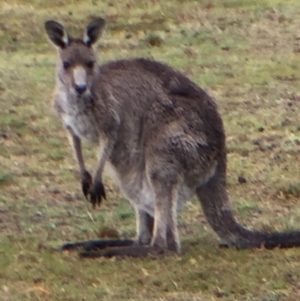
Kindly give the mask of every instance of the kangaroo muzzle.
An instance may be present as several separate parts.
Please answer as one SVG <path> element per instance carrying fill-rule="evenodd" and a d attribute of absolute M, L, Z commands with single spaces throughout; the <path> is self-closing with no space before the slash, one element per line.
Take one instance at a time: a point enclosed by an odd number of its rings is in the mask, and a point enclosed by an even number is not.
<path fill-rule="evenodd" d="M 78 66 L 73 69 L 74 88 L 76 92 L 80 95 L 84 94 L 86 92 L 87 88 L 87 78 L 86 71 L 83 67 L 79 66 Z"/>

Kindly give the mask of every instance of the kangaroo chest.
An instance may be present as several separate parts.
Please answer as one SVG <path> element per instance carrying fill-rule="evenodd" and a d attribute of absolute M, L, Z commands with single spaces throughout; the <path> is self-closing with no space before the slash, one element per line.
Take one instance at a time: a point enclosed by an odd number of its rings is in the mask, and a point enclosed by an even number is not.
<path fill-rule="evenodd" d="M 96 121 L 96 118 L 92 108 L 89 104 L 89 99 L 79 99 L 64 92 L 55 95 L 54 102 L 54 108 L 61 116 L 65 125 L 71 127 L 75 134 L 82 139 L 90 143 L 95 144 L 99 144 L 99 133 Z"/>
<path fill-rule="evenodd" d="M 76 135 L 82 139 L 90 143 L 94 144 L 98 144 L 99 140 L 99 135 L 97 129 L 96 124 L 94 124 L 90 117 L 94 117 L 92 116 L 83 115 L 79 113 L 77 114 L 71 115 L 73 114 L 67 115 L 66 113 L 63 117 L 64 124 L 71 127 Z"/>

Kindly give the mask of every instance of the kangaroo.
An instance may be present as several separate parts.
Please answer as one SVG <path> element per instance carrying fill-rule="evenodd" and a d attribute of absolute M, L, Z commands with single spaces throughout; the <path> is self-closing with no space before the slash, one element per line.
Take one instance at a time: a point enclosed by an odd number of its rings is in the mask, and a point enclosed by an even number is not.
<path fill-rule="evenodd" d="M 82 38 L 75 38 L 68 34 L 64 26 L 53 20 L 45 21 L 46 33 L 59 52 L 56 68 L 56 86 L 53 99 L 55 109 L 62 120 L 67 132 L 77 160 L 81 177 L 82 192 L 95 208 L 106 196 L 102 178 L 104 166 L 108 173 L 116 182 L 124 195 L 135 209 L 137 235 L 135 239 L 108 239 L 73 242 L 63 244 L 59 250 L 81 249 L 78 254 L 82 257 L 97 257 L 128 256 L 137 257 L 170 252 L 181 253 L 181 248 L 177 225 L 177 212 L 192 196 L 197 195 L 207 220 L 220 239 L 220 246 L 228 247 L 232 246 L 239 249 L 263 247 L 267 248 L 300 246 L 300 231 L 266 233 L 262 231 L 249 230 L 238 223 L 233 216 L 226 189 L 226 151 L 224 126 L 215 102 L 208 94 L 183 74 L 166 64 L 153 60 L 138 58 L 115 60 L 99 65 L 97 61 L 95 46 L 101 35 L 105 26 L 105 19 L 98 17 L 89 23 L 85 29 Z M 82 139 L 97 147 L 98 160 L 93 178 L 86 169 L 81 148 Z"/>

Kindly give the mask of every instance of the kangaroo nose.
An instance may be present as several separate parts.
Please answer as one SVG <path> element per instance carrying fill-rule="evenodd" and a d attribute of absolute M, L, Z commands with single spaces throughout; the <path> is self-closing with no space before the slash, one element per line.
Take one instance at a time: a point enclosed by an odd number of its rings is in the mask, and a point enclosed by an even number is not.
<path fill-rule="evenodd" d="M 82 84 L 80 85 L 75 85 L 75 89 L 77 93 L 82 94 L 85 92 L 87 87 L 85 86 L 87 85 Z"/>

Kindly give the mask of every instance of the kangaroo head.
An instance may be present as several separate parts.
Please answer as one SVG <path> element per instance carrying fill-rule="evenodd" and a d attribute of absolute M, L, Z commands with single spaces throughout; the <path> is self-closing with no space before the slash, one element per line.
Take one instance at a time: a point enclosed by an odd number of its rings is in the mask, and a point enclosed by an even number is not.
<path fill-rule="evenodd" d="M 45 29 L 49 38 L 58 49 L 58 54 L 59 56 L 57 68 L 57 75 L 59 79 L 64 85 L 68 92 L 79 97 L 89 95 L 94 75 L 97 71 L 96 54 L 92 46 L 95 45 L 101 34 L 105 25 L 105 20 L 99 17 L 88 24 L 84 31 L 82 38 L 74 38 L 68 34 L 63 25 L 55 21 L 51 20 L 45 22 Z"/>

